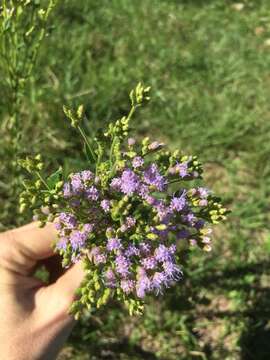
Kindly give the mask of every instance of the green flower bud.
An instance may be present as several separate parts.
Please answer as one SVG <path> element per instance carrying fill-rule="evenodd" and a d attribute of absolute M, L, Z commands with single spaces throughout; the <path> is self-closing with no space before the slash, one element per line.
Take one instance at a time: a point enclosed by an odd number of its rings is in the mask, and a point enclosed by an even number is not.
<path fill-rule="evenodd" d="M 77 117 L 80 119 L 82 119 L 84 111 L 84 109 L 83 105 L 79 105 L 78 109 L 77 110 Z"/>
<path fill-rule="evenodd" d="M 24 212 L 27 206 L 25 203 L 22 203 L 19 208 L 19 212 L 22 213 Z"/>
<path fill-rule="evenodd" d="M 42 183 L 41 180 L 37 180 L 35 183 L 35 185 L 36 189 L 40 189 L 42 187 Z"/>
<path fill-rule="evenodd" d="M 155 240 L 158 239 L 158 235 L 153 233 L 148 233 L 146 236 L 147 238 L 151 240 Z"/>
<path fill-rule="evenodd" d="M 158 230 L 162 230 L 160 231 L 165 230 L 167 229 L 167 225 L 163 224 L 160 224 L 156 226 L 157 231 Z"/>

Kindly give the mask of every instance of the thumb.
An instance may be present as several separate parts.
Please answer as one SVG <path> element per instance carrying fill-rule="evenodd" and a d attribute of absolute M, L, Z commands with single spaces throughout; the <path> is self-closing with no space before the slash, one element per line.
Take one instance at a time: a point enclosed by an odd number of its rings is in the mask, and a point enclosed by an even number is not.
<path fill-rule="evenodd" d="M 59 277 L 55 283 L 50 286 L 53 287 L 53 291 L 58 292 L 64 296 L 68 299 L 71 304 L 75 299 L 75 292 L 76 290 L 80 285 L 84 278 L 84 272 L 82 262 L 80 261 L 74 265 L 69 269 L 61 276 Z"/>
<path fill-rule="evenodd" d="M 76 290 L 80 285 L 84 278 L 84 272 L 82 262 L 78 262 L 69 269 L 61 276 L 57 280 L 56 282 L 46 287 L 44 287 L 39 290 L 39 294 L 38 295 L 45 306 L 48 307 L 49 312 L 52 308 L 55 314 L 56 313 L 62 316 L 69 316 L 68 313 L 69 309 L 73 302 L 76 298 Z"/>

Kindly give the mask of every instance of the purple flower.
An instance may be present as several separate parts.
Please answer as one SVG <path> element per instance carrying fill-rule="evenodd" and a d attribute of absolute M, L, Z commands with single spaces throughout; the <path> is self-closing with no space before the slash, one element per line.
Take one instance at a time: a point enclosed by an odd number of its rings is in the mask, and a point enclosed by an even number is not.
<path fill-rule="evenodd" d="M 172 214 L 172 211 L 170 207 L 168 205 L 168 208 L 162 200 L 158 200 L 157 202 L 156 200 L 155 208 L 157 211 L 160 221 L 165 222 L 169 221 L 170 218 Z"/>
<path fill-rule="evenodd" d="M 147 275 L 146 271 L 143 267 L 139 266 L 137 269 L 137 273 L 138 277 L 146 276 Z"/>
<path fill-rule="evenodd" d="M 210 244 L 211 242 L 211 241 L 210 237 L 204 236 L 203 235 L 201 242 L 202 240 L 202 243 L 206 244 Z"/>
<path fill-rule="evenodd" d="M 116 269 L 116 270 L 121 276 L 125 277 L 129 274 L 129 270 L 130 262 L 125 256 L 121 255 L 117 255 L 115 259 Z"/>
<path fill-rule="evenodd" d="M 199 206 L 203 206 L 201 207 L 206 206 L 207 206 L 208 202 L 206 199 L 203 199 L 199 201 Z"/>
<path fill-rule="evenodd" d="M 87 223 L 85 224 L 84 224 L 83 228 L 83 232 L 89 233 L 93 231 L 94 225 L 92 224 Z"/>
<path fill-rule="evenodd" d="M 62 236 L 56 244 L 56 248 L 59 250 L 66 250 L 67 246 L 67 238 L 63 237 Z"/>
<path fill-rule="evenodd" d="M 99 254 L 94 257 L 94 262 L 96 265 L 106 263 L 107 258 L 106 254 L 102 253 L 103 254 Z"/>
<path fill-rule="evenodd" d="M 102 253 L 100 247 L 93 247 L 90 252 L 89 255 L 89 259 L 93 261 L 96 265 L 104 263 L 106 263 L 106 259 L 107 260 L 106 254 Z"/>
<path fill-rule="evenodd" d="M 143 298 L 146 294 L 146 292 L 150 291 L 151 287 L 151 283 L 150 279 L 146 276 L 147 275 L 143 273 L 142 272 L 137 281 L 136 288 L 136 293 L 139 298 Z"/>
<path fill-rule="evenodd" d="M 151 185 L 155 187 L 160 191 L 162 191 L 165 189 L 166 181 L 164 177 L 160 174 L 158 168 L 156 164 L 151 164 L 144 172 L 144 180 L 146 184 Z"/>
<path fill-rule="evenodd" d="M 75 194 L 76 194 L 80 193 L 83 189 L 83 184 L 81 180 L 80 174 L 78 173 L 76 173 L 72 176 L 71 181 L 72 189 Z"/>
<path fill-rule="evenodd" d="M 150 195 L 146 195 L 145 198 L 146 202 L 150 205 L 154 206 L 155 204 L 157 207 L 159 203 L 157 199 L 154 197 Z"/>
<path fill-rule="evenodd" d="M 169 261 L 171 258 L 171 253 L 169 248 L 162 244 L 155 249 L 154 253 L 156 260 L 160 262 Z"/>
<path fill-rule="evenodd" d="M 125 256 L 127 257 L 134 256 L 138 256 L 140 255 L 140 251 L 135 245 L 132 244 L 128 245 L 128 246 L 125 252 Z"/>
<path fill-rule="evenodd" d="M 175 244 L 172 244 L 169 248 L 170 255 L 171 253 L 172 255 L 175 254 L 175 253 L 177 249 L 177 248 Z"/>
<path fill-rule="evenodd" d="M 99 197 L 99 193 L 97 189 L 93 186 L 92 186 L 86 190 L 85 193 L 88 200 L 97 201 Z"/>
<path fill-rule="evenodd" d="M 155 272 L 152 278 L 152 286 L 153 288 L 156 292 L 156 294 L 162 293 L 162 290 L 163 286 L 168 286 L 168 280 L 164 272 Z"/>
<path fill-rule="evenodd" d="M 81 257 L 81 256 L 82 255 L 73 253 L 71 257 L 71 262 L 74 264 L 78 263 L 80 261 Z"/>
<path fill-rule="evenodd" d="M 140 246 L 140 250 L 146 255 L 150 253 L 149 252 L 151 251 L 151 245 L 147 242 L 142 242 L 138 245 Z"/>
<path fill-rule="evenodd" d="M 138 168 L 142 166 L 144 163 L 144 159 L 142 157 L 138 156 L 136 156 L 132 161 L 132 165 L 134 168 Z"/>
<path fill-rule="evenodd" d="M 177 234 L 177 239 L 185 239 L 189 237 L 190 235 L 190 234 L 189 230 L 185 229 L 180 230 Z"/>
<path fill-rule="evenodd" d="M 144 298 L 146 294 L 146 290 L 144 286 L 140 285 L 140 283 L 136 285 L 136 293 L 139 298 Z"/>
<path fill-rule="evenodd" d="M 54 226 L 57 231 L 60 231 L 62 228 L 62 224 L 60 222 L 56 222 L 55 221 Z"/>
<path fill-rule="evenodd" d="M 204 227 L 205 223 L 205 221 L 201 219 L 197 221 L 196 221 L 194 225 L 195 228 L 199 230 L 200 229 Z"/>
<path fill-rule="evenodd" d="M 169 280 L 173 280 L 175 281 L 179 279 L 181 277 L 182 273 L 179 267 L 174 263 L 170 261 L 166 261 L 162 264 L 162 268 L 163 266 L 165 277 L 166 275 Z"/>
<path fill-rule="evenodd" d="M 191 212 L 189 213 L 188 214 L 183 216 L 183 220 L 188 223 L 188 224 L 193 226 L 195 224 L 196 220 L 196 216 Z"/>
<path fill-rule="evenodd" d="M 138 191 L 139 194 L 143 199 L 147 197 L 149 193 L 149 188 L 148 186 L 144 184 L 140 184 Z"/>
<path fill-rule="evenodd" d="M 104 275 L 106 287 L 107 286 L 111 288 L 114 288 L 116 285 L 116 277 L 114 272 L 110 267 L 105 273 Z"/>
<path fill-rule="evenodd" d="M 112 189 L 117 191 L 121 189 L 121 179 L 119 178 L 113 178 L 110 184 L 110 186 Z"/>
<path fill-rule="evenodd" d="M 78 199 L 74 199 L 70 200 L 70 206 L 75 207 L 79 207 L 81 203 L 82 202 Z"/>
<path fill-rule="evenodd" d="M 184 163 L 178 163 L 175 165 L 175 169 L 178 174 L 179 172 L 180 177 L 183 178 L 187 176 L 188 174 L 188 163 L 186 162 L 182 162 Z"/>
<path fill-rule="evenodd" d="M 93 174 L 90 170 L 85 170 L 81 172 L 81 177 L 84 182 L 89 180 L 93 179 L 94 175 Z"/>
<path fill-rule="evenodd" d="M 134 280 L 126 279 L 122 279 L 120 283 L 120 285 L 123 291 L 127 294 L 131 293 L 134 289 L 135 285 L 135 281 Z"/>
<path fill-rule="evenodd" d="M 172 209 L 179 212 L 179 211 L 183 210 L 186 205 L 186 201 L 185 192 L 183 192 L 180 197 L 173 197 L 170 205 Z"/>
<path fill-rule="evenodd" d="M 109 212 L 110 208 L 110 201 L 105 199 L 101 201 L 101 204 L 100 204 L 105 213 Z"/>
<path fill-rule="evenodd" d="M 62 222 L 67 229 L 73 229 L 77 226 L 77 222 L 75 217 L 71 214 L 62 212 L 59 217 L 60 222 Z"/>
<path fill-rule="evenodd" d="M 157 263 L 156 258 L 152 256 L 153 257 L 148 257 L 141 260 L 141 262 L 144 268 L 147 269 L 154 269 L 156 267 Z"/>
<path fill-rule="evenodd" d="M 139 184 L 139 177 L 131 170 L 129 169 L 127 169 L 123 171 L 121 178 L 121 191 L 124 193 L 128 195 L 132 195 L 138 188 Z"/>
<path fill-rule="evenodd" d="M 197 245 L 197 240 L 193 239 L 189 239 L 189 242 L 192 247 L 196 245 Z"/>
<path fill-rule="evenodd" d="M 65 182 L 67 183 L 64 183 L 63 188 L 63 194 L 64 198 L 68 198 L 68 197 L 72 196 L 71 187 L 69 182 Z"/>
<path fill-rule="evenodd" d="M 76 250 L 84 246 L 87 239 L 87 233 L 82 232 L 77 230 L 76 230 L 74 231 L 73 231 L 70 237 L 70 242 L 73 249 Z"/>
<path fill-rule="evenodd" d="M 109 251 L 118 250 L 122 248 L 121 239 L 117 238 L 110 238 L 109 240 L 108 238 L 107 245 L 107 250 Z"/>
<path fill-rule="evenodd" d="M 199 195 L 202 199 L 207 198 L 210 192 L 207 188 L 199 187 L 197 190 Z"/>
<path fill-rule="evenodd" d="M 130 228 L 134 226 L 135 226 L 136 222 L 136 219 L 130 216 L 129 216 L 126 218 L 126 222 L 125 222 L 128 228 Z"/>

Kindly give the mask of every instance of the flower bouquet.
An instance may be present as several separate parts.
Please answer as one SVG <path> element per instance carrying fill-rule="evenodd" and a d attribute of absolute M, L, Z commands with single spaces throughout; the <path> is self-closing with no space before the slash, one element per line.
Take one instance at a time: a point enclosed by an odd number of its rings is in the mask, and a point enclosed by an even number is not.
<path fill-rule="evenodd" d="M 88 137 L 82 126 L 84 113 L 82 105 L 75 111 L 64 107 L 64 111 L 71 124 L 82 137 L 85 152 L 89 162 L 88 168 L 65 176 L 61 168 L 48 177 L 44 175 L 44 164 L 40 155 L 20 161 L 20 165 L 31 174 L 31 179 L 24 182 L 25 189 L 21 196 L 20 205 L 22 211 L 29 206 L 33 209 L 35 219 L 43 226 L 48 222 L 54 222 L 58 235 L 58 240 L 53 244 L 55 251 L 61 255 L 63 267 L 67 268 L 79 261 L 84 262 L 85 278 L 77 292 L 78 297 L 70 309 L 77 318 L 84 309 L 94 310 L 107 303 L 110 298 L 116 298 L 128 307 L 130 314 L 142 313 L 146 297 L 151 294 L 162 294 L 183 277 L 182 260 L 182 251 L 196 246 L 207 252 L 211 250 L 211 226 L 226 218 L 227 211 L 209 189 L 202 186 L 202 167 L 196 157 L 183 155 L 180 151 L 170 151 L 164 144 L 157 141 L 150 141 L 148 137 L 141 139 L 136 139 L 131 136 L 130 121 L 137 109 L 149 101 L 149 88 L 139 84 L 130 94 L 131 108 L 128 114 L 110 125 L 105 131 L 99 131 L 94 138 Z"/>

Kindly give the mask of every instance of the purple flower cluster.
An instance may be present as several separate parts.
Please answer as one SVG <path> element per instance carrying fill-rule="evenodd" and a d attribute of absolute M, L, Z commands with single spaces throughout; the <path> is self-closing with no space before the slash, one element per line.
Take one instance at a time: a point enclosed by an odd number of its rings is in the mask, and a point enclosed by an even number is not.
<path fill-rule="evenodd" d="M 140 299 L 151 293 L 158 294 L 182 277 L 181 266 L 178 262 L 177 251 L 177 244 L 183 242 L 193 246 L 198 243 L 208 251 L 211 247 L 209 235 L 210 231 L 205 220 L 201 218 L 199 210 L 207 206 L 210 194 L 209 190 L 202 187 L 194 188 L 187 190 L 181 187 L 175 194 L 169 191 L 170 181 L 176 179 L 196 178 L 197 174 L 190 169 L 191 158 L 181 162 L 177 161 L 166 168 L 160 167 L 158 162 L 147 162 L 140 152 L 125 162 L 125 166 L 119 169 L 113 177 L 109 177 L 106 185 L 89 170 L 73 174 L 63 187 L 63 195 L 69 211 L 60 213 L 55 224 L 59 234 L 59 240 L 56 246 L 61 253 L 69 254 L 70 260 L 74 262 L 86 255 L 92 265 L 98 269 L 104 286 L 112 289 L 118 288 L 126 295 L 133 296 Z M 162 143 L 154 142 L 147 146 L 147 151 L 156 151 L 163 147 Z M 134 139 L 128 139 L 128 147 L 134 149 L 136 143 Z"/>
<path fill-rule="evenodd" d="M 79 249 L 79 251 L 85 247 L 88 236 L 92 233 L 94 226 L 93 224 L 89 224 L 87 223 L 82 226 L 79 226 L 77 221 L 74 216 L 68 213 L 61 213 L 58 220 L 55 224 L 55 226 L 58 231 L 59 237 L 60 239 L 56 245 L 58 250 L 66 250 L 69 245 L 75 254 Z"/>
<path fill-rule="evenodd" d="M 104 273 L 104 281 L 109 288 L 114 288 L 119 286 L 125 294 L 135 293 L 138 298 L 142 298 L 148 293 L 153 292 L 157 294 L 162 293 L 164 288 L 168 287 L 175 281 L 179 280 L 183 274 L 180 268 L 176 263 L 175 254 L 176 249 L 173 245 L 168 248 L 164 245 L 160 245 L 155 249 L 149 241 L 141 246 L 129 245 L 125 251 L 120 239 L 112 238 L 107 240 L 107 246 L 105 250 L 100 247 L 94 247 L 90 253 L 90 258 L 96 265 L 105 263 L 106 259 L 111 259 L 113 266 L 108 268 Z M 136 269 L 133 267 L 136 263 Z"/>

